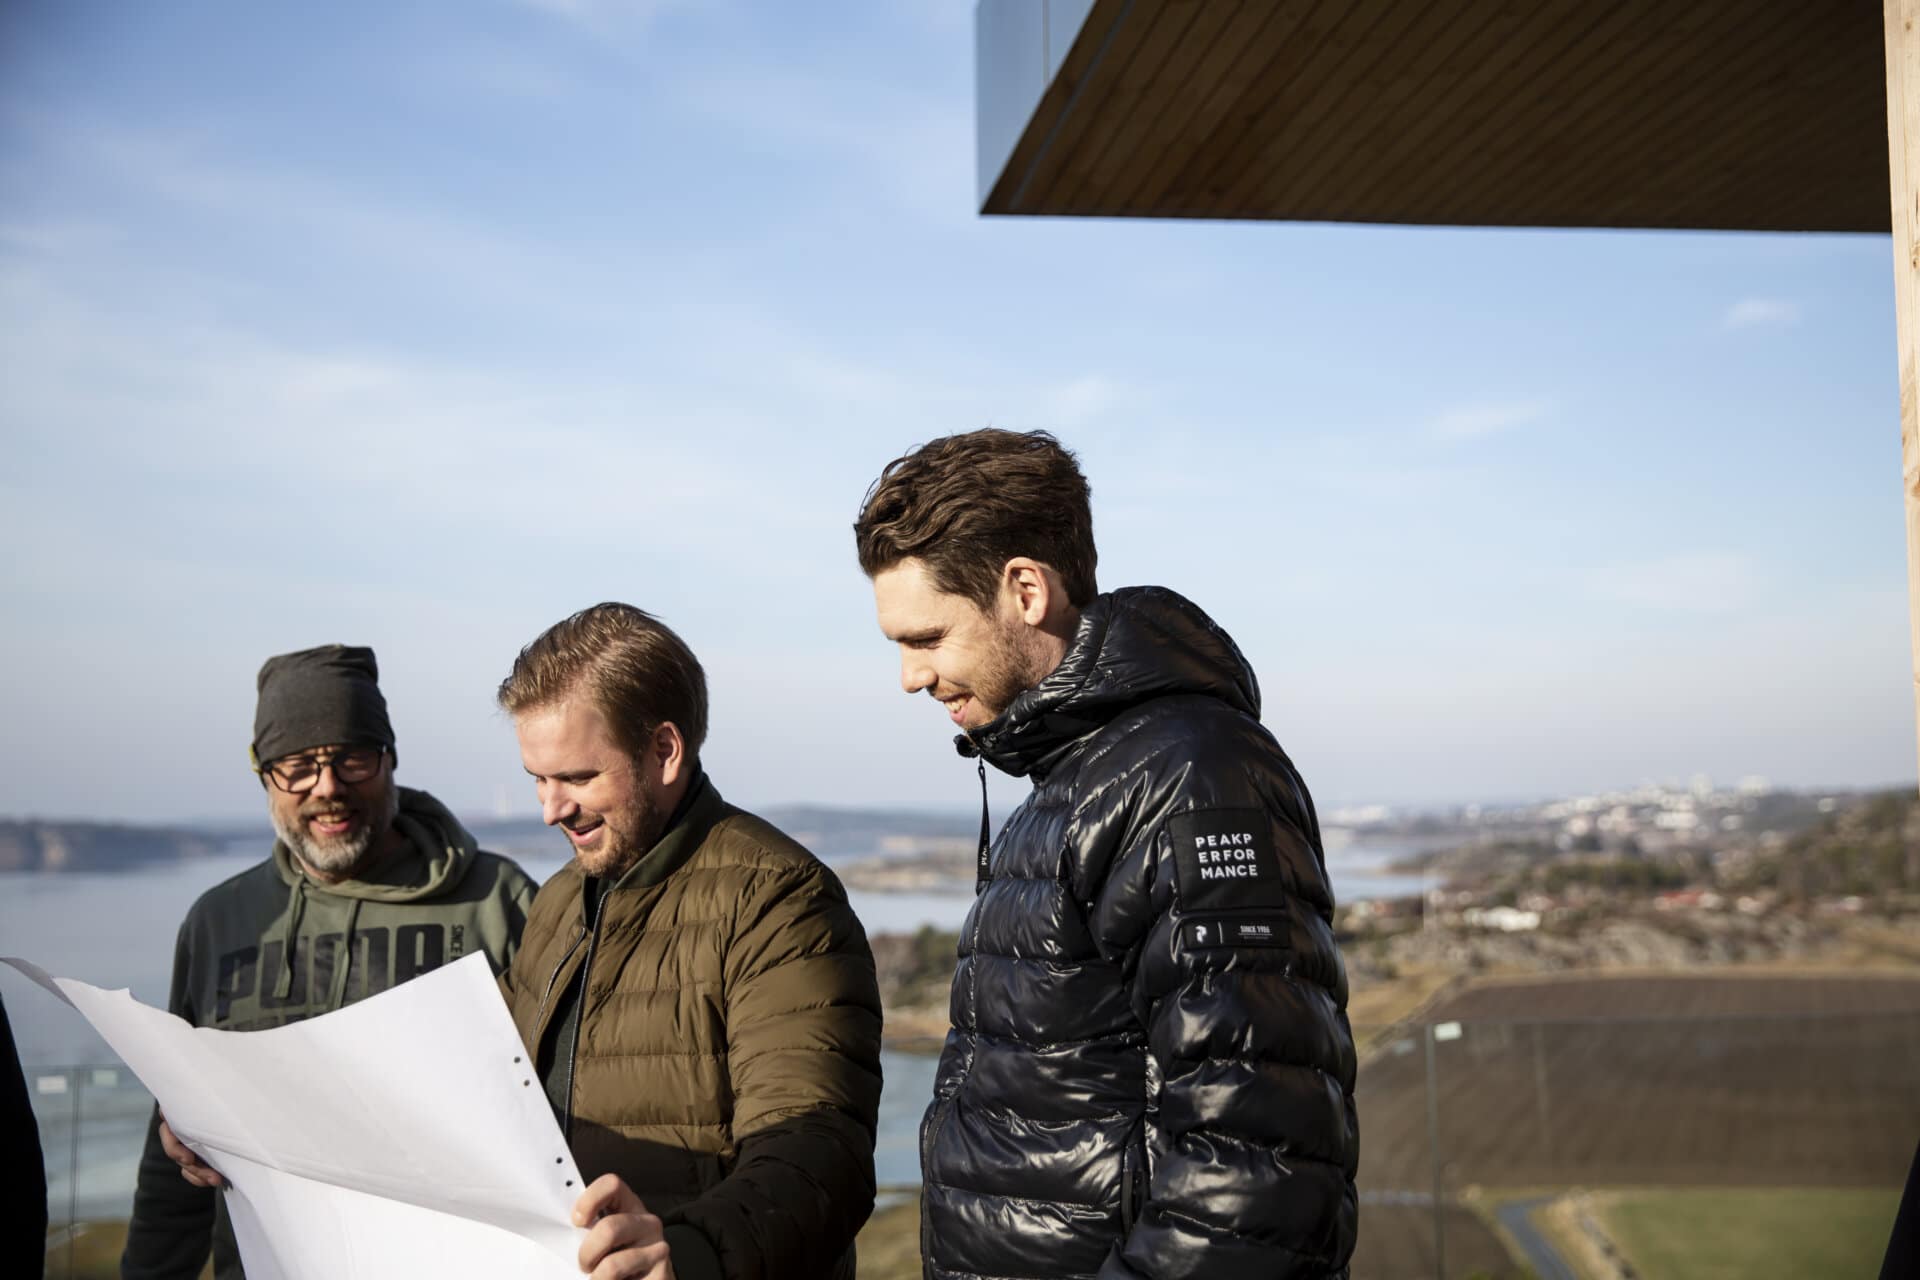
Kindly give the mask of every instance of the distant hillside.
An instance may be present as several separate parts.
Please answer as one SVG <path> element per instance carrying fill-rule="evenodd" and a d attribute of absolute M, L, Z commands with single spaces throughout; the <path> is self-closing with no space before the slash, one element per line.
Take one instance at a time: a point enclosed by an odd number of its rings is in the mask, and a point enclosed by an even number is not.
<path fill-rule="evenodd" d="M 1745 874 L 1751 886 L 1776 888 L 1793 899 L 1849 894 L 1871 896 L 1894 892 L 1920 893 L 1920 793 L 1908 787 L 1866 796 L 1861 802 L 1824 816 L 1820 821 L 1753 859 Z"/>
<path fill-rule="evenodd" d="M 909 855 L 922 851 L 929 842 L 974 839 L 978 833 L 978 817 L 914 811 L 845 809 L 789 805 L 768 807 L 754 811 L 822 858 L 832 860 Z M 536 855 L 565 856 L 568 851 L 563 838 L 536 818 L 499 818 L 471 817 L 464 819 L 482 847 L 511 856 Z"/>
<path fill-rule="evenodd" d="M 0 820 L 0 871 L 83 872 L 108 871 L 216 855 L 223 850 L 225 839 L 208 833 L 181 829 L 68 821 Z"/>
<path fill-rule="evenodd" d="M 1555 802 L 1458 825 L 1454 843 L 1429 849 L 1389 864 L 1396 873 L 1439 875 L 1447 888 L 1560 895 L 1571 887 L 1648 892 L 1695 885 L 1743 893 L 1772 890 L 1795 902 L 1834 896 L 1920 893 L 1920 791 L 1904 787 L 1881 791 L 1697 795 L 1672 789 L 1582 802 Z"/>
<path fill-rule="evenodd" d="M 87 872 L 127 869 L 220 854 L 237 840 L 249 840 L 263 852 L 272 845 L 272 831 L 254 822 L 209 823 L 191 828 L 41 819 L 0 819 L 0 871 Z M 780 806 L 760 810 L 761 815 L 822 857 L 833 861 L 911 856 L 948 842 L 977 836 L 977 817 L 909 811 L 835 809 L 815 806 Z M 563 837 L 534 817 L 470 817 L 463 819 L 483 848 L 515 857 L 566 857 L 569 851 Z"/>

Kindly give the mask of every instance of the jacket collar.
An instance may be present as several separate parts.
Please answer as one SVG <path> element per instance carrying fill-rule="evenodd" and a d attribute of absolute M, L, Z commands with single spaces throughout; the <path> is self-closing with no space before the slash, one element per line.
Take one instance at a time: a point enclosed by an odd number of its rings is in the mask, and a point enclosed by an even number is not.
<path fill-rule="evenodd" d="M 667 829 L 654 846 L 612 884 L 610 891 L 647 887 L 663 881 L 683 864 L 702 844 L 713 827 L 726 816 L 728 807 L 702 769 L 696 775 L 670 821 Z"/>
<path fill-rule="evenodd" d="M 1230 637 L 1197 606 L 1169 589 L 1137 586 L 1097 596 L 1082 613 L 1073 641 L 1058 668 L 1018 696 L 999 718 L 955 739 L 962 756 L 978 755 L 1012 776 L 1045 776 L 1073 746 L 1126 711 L 1154 698 L 1185 694 L 1216 697 L 1257 719 L 1261 700 L 1254 672 Z"/>

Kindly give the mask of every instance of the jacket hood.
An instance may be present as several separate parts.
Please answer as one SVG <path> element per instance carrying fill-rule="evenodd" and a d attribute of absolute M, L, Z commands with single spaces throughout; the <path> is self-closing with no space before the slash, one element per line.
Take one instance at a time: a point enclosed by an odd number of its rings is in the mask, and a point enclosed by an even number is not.
<path fill-rule="evenodd" d="M 1231 638 L 1200 608 L 1172 590 L 1152 586 L 1127 588 L 1097 596 L 1082 613 L 1074 640 L 1059 667 L 1032 688 L 1019 695 L 999 718 L 955 739 L 961 755 L 978 755 L 1012 776 L 1044 775 L 1068 748 L 1130 709 L 1154 698 L 1178 695 L 1212 696 L 1257 719 L 1261 699 L 1255 674 Z"/>
<path fill-rule="evenodd" d="M 272 858 L 282 879 L 290 888 L 303 885 L 311 891 L 342 897 L 385 902 L 408 902 L 435 898 L 456 889 L 473 866 L 478 850 L 477 841 L 440 802 L 424 791 L 399 786 L 399 809 L 394 826 L 412 847 L 415 857 L 390 859 L 364 879 L 349 879 L 327 886 L 309 881 L 295 863 L 284 841 L 276 840 Z"/>

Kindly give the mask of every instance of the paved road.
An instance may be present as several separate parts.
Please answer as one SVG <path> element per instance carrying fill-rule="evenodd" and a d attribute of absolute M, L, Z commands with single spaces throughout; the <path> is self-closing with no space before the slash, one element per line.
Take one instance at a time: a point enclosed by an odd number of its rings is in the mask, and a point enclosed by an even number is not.
<path fill-rule="evenodd" d="M 1496 1214 L 1501 1224 L 1526 1253 L 1528 1263 L 1536 1272 L 1540 1280 L 1579 1280 L 1577 1273 L 1567 1264 L 1544 1235 L 1534 1224 L 1530 1216 L 1533 1210 L 1552 1203 L 1554 1197 L 1542 1197 L 1527 1200 L 1506 1202 L 1498 1206 Z"/>

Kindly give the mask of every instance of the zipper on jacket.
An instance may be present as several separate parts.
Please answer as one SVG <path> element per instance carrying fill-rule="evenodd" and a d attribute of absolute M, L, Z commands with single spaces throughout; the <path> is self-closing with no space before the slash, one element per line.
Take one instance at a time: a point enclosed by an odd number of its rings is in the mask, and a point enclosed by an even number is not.
<path fill-rule="evenodd" d="M 541 1022 L 561 970 L 587 936 L 583 925 L 581 931 L 575 938 L 555 966 L 550 976 L 530 1029 L 537 1036 L 542 1035 L 544 1031 Z"/>
<path fill-rule="evenodd" d="M 1129 1232 L 1134 1221 L 1134 1203 L 1135 1199 L 1134 1176 L 1131 1157 L 1131 1143 L 1122 1146 L 1120 1154 L 1120 1175 L 1121 1227 L 1123 1236 Z"/>
<path fill-rule="evenodd" d="M 923 1179 L 931 1180 L 930 1158 L 933 1132 L 936 1127 L 936 1117 L 942 1104 L 936 1093 L 935 1102 L 921 1122 L 919 1138 L 919 1152 Z M 930 1268 L 934 1260 L 931 1214 L 925 1211 L 923 1186 L 923 1200 L 920 1218 L 920 1241 L 921 1257 Z"/>
<path fill-rule="evenodd" d="M 573 1080 L 579 1042 L 586 1023 L 586 1004 L 589 997 L 591 965 L 597 940 L 606 911 L 606 900 L 612 890 L 610 885 L 596 909 L 593 925 L 586 935 L 587 947 L 579 977 L 580 991 L 575 1010 L 575 1030 L 570 1044 L 568 1061 L 566 1065 L 565 1106 L 561 1121 L 562 1137 L 571 1142 L 571 1118 L 574 1093 Z"/>

